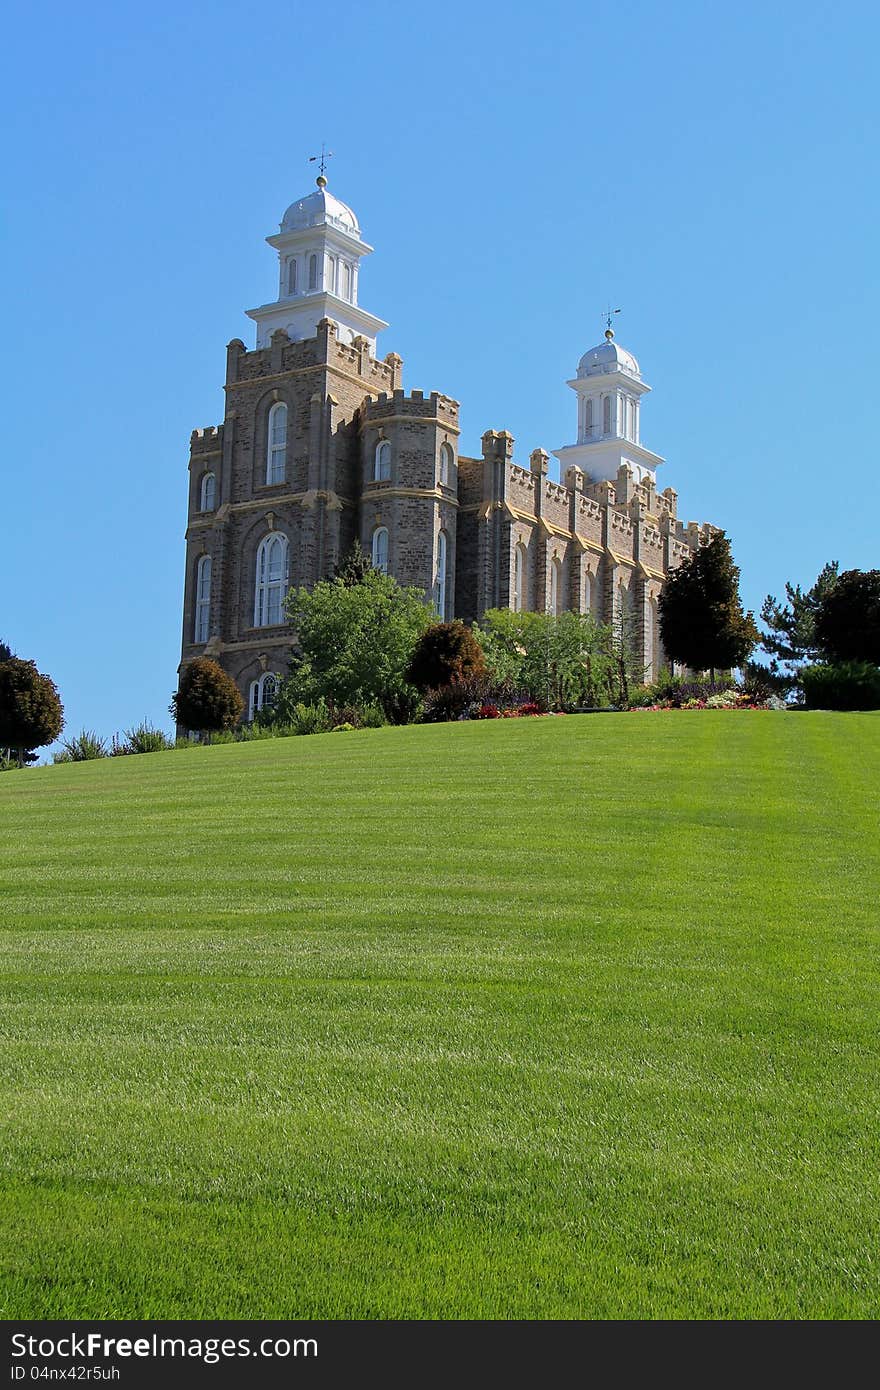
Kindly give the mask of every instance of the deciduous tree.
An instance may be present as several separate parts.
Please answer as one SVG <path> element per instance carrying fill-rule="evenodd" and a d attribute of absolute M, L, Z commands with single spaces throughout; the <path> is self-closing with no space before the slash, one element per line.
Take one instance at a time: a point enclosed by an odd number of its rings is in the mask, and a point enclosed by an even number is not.
<path fill-rule="evenodd" d="M 189 662 L 181 671 L 178 690 L 172 697 L 170 711 L 178 724 L 188 730 L 201 733 L 232 729 L 241 717 L 244 703 L 236 684 L 217 662 L 201 656 Z"/>
<path fill-rule="evenodd" d="M 55 683 L 47 676 L 39 672 L 34 662 L 10 656 L 0 662 L 0 747 L 14 753 L 20 765 L 33 760 L 33 750 L 51 743 L 60 735 L 64 725 L 63 708 Z"/>

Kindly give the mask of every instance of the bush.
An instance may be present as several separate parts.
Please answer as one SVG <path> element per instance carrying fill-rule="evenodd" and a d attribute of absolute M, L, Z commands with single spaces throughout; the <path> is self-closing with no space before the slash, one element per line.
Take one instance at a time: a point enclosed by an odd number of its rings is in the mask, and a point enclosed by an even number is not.
<path fill-rule="evenodd" d="M 486 675 L 465 678 L 426 693 L 422 717 L 423 721 L 431 723 L 478 717 L 478 710 L 489 703 L 502 711 L 515 708 L 528 699 L 528 692 L 519 688 L 511 682 L 494 680 Z"/>
<path fill-rule="evenodd" d="M 151 725 L 148 721 L 144 720 L 137 726 L 125 731 L 121 742 L 114 736 L 112 751 L 114 755 L 130 755 L 170 750 L 175 747 L 175 742 L 161 730 Z"/>
<path fill-rule="evenodd" d="M 865 710 L 880 709 L 880 668 L 870 663 L 853 661 L 836 664 L 819 664 L 802 668 L 800 675 L 807 707 L 811 709 L 850 710 Z"/>
<path fill-rule="evenodd" d="M 438 689 L 453 682 L 483 674 L 485 670 L 483 650 L 466 624 L 457 621 L 432 624 L 419 639 L 406 672 L 406 679 L 422 693 L 430 689 Z"/>
<path fill-rule="evenodd" d="M 87 761 L 107 757 L 109 753 L 106 741 L 95 732 L 83 729 L 76 737 L 64 741 L 60 750 L 53 755 L 53 762 L 57 764 L 71 762 Z"/>
<path fill-rule="evenodd" d="M 234 681 L 216 662 L 201 656 L 188 663 L 181 672 L 178 690 L 172 698 L 170 711 L 177 723 L 185 729 L 205 733 L 231 730 L 240 719 L 244 706 L 244 701 Z"/>
<path fill-rule="evenodd" d="M 297 703 L 292 711 L 291 726 L 296 735 L 307 735 L 329 731 L 333 726 L 331 713 L 325 701 L 321 699 L 312 704 Z"/>

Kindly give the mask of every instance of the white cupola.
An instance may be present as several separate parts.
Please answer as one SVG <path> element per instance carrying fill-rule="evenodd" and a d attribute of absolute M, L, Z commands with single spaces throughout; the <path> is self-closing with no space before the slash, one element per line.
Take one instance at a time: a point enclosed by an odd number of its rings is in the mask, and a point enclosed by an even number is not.
<path fill-rule="evenodd" d="M 265 239 L 279 252 L 279 283 L 277 300 L 246 312 L 257 324 L 257 348 L 266 347 L 276 329 L 284 329 L 292 340 L 315 336 L 318 323 L 326 317 L 337 322 L 339 342 L 350 344 L 358 336 L 367 339 L 374 354 L 377 334 L 388 324 L 358 306 L 359 260 L 374 249 L 363 240 L 354 211 L 329 193 L 323 173 L 317 178 L 317 191 L 297 200 L 285 212 L 278 233 Z"/>
<path fill-rule="evenodd" d="M 638 363 L 634 356 L 615 341 L 613 331 L 608 327 L 604 342 L 589 350 L 579 361 L 576 378 L 567 383 L 578 395 L 578 442 L 553 452 L 560 461 L 563 478 L 569 466 L 577 465 L 591 481 L 616 480 L 621 463 L 630 463 L 637 482 L 654 474 L 663 459 L 640 444 L 640 401 L 650 388 L 642 379 Z"/>

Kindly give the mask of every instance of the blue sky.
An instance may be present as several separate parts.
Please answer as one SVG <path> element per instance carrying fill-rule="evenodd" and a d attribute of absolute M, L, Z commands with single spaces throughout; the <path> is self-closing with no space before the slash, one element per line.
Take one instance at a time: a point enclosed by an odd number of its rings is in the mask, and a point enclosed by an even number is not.
<path fill-rule="evenodd" d="M 362 266 L 360 302 L 391 323 L 378 348 L 403 355 L 406 388 L 438 389 L 462 401 L 462 452 L 477 452 L 484 428 L 509 428 L 521 463 L 538 444 L 551 449 L 575 439 L 575 398 L 565 385 L 582 353 L 602 337 L 601 310 L 609 299 L 624 309 L 614 325 L 654 390 L 642 409 L 643 442 L 666 457 L 659 482 L 677 487 L 681 516 L 719 523 L 731 537 L 749 607 L 790 579 L 809 584 L 827 559 L 857 568 L 877 567 L 878 462 L 874 437 L 877 283 L 878 15 L 876 5 L 633 3 L 623 6 L 382 3 L 282 4 L 256 12 L 228 3 L 86 4 L 18 6 L 6 22 L 2 98 L 8 142 L 4 231 L 4 520 L 0 558 L 0 635 L 58 681 L 71 734 L 86 726 L 108 735 L 146 717 L 165 725 L 178 664 L 189 431 L 222 419 L 225 342 L 237 335 L 254 344 L 244 310 L 275 295 L 275 255 L 262 241 L 315 176 L 307 157 L 328 142 L 331 190 L 353 206 L 376 253 Z"/>

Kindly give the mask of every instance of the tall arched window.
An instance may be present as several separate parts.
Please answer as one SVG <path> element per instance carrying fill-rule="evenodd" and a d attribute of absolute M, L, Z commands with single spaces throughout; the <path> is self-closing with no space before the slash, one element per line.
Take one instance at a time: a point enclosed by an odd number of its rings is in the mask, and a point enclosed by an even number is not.
<path fill-rule="evenodd" d="M 289 296 L 295 295 L 297 288 L 297 263 L 295 258 L 291 258 L 288 264 L 288 283 L 287 288 Z"/>
<path fill-rule="evenodd" d="M 593 591 L 592 578 L 589 572 L 586 572 L 584 576 L 583 611 L 588 614 L 592 613 L 593 599 Z"/>
<path fill-rule="evenodd" d="M 518 612 L 523 611 L 525 591 L 525 550 L 522 544 L 517 544 L 515 549 L 514 568 L 514 611 Z"/>
<path fill-rule="evenodd" d="M 347 301 L 351 302 L 352 296 L 352 269 L 350 263 L 342 262 L 342 292 L 343 296 Z"/>
<path fill-rule="evenodd" d="M 618 628 L 622 631 L 629 628 L 629 619 L 631 610 L 630 605 L 630 595 L 628 589 L 621 580 L 617 590 L 617 607 L 616 620 Z"/>
<path fill-rule="evenodd" d="M 252 722 L 258 712 L 263 709 L 269 709 L 274 705 L 278 691 L 278 676 L 272 672 L 266 672 L 257 680 L 251 682 L 249 692 L 249 720 Z"/>
<path fill-rule="evenodd" d="M 208 642 L 210 626 L 210 609 L 212 561 L 210 555 L 203 555 L 198 562 L 196 576 L 196 594 L 194 639 L 195 643 L 202 644 Z"/>
<path fill-rule="evenodd" d="M 550 611 L 554 616 L 560 614 L 562 603 L 562 564 L 558 558 L 554 558 L 551 563 L 550 584 Z"/>
<path fill-rule="evenodd" d="M 603 431 L 607 436 L 611 431 L 611 396 L 605 395 L 603 402 Z"/>
<path fill-rule="evenodd" d="M 326 287 L 328 291 L 335 294 L 337 290 L 337 280 L 338 262 L 336 257 L 328 255 L 326 265 Z"/>
<path fill-rule="evenodd" d="M 312 254 L 309 259 L 309 277 L 308 284 L 309 290 L 313 290 L 317 288 L 318 274 L 318 259 L 316 254 Z"/>
<path fill-rule="evenodd" d="M 214 472 L 206 472 L 201 480 L 200 495 L 200 511 L 205 512 L 214 510 L 215 506 L 216 490 L 216 480 Z"/>
<path fill-rule="evenodd" d="M 285 477 L 287 438 L 287 405 L 278 401 L 270 410 L 268 424 L 267 468 L 266 478 L 267 484 L 275 484 L 283 482 Z"/>
<path fill-rule="evenodd" d="M 584 421 L 585 434 L 588 436 L 592 433 L 593 425 L 593 400 L 591 398 L 586 400 L 585 404 Z"/>
<path fill-rule="evenodd" d="M 441 446 L 440 453 L 440 483 L 445 486 L 450 486 L 453 458 L 453 452 L 451 447 L 448 442 L 444 442 Z"/>
<path fill-rule="evenodd" d="M 288 584 L 288 557 L 289 549 L 286 536 L 275 531 L 262 540 L 257 553 L 254 626 L 273 626 L 283 622 L 283 602 Z"/>
<path fill-rule="evenodd" d="M 389 440 L 381 440 L 376 448 L 374 463 L 374 480 L 389 480 L 391 476 L 391 446 Z"/>
<path fill-rule="evenodd" d="M 446 622 L 447 596 L 447 537 L 445 532 L 441 530 L 438 536 L 437 561 L 437 571 L 435 597 L 435 604 L 440 622 Z"/>
<path fill-rule="evenodd" d="M 372 542 L 372 564 L 374 568 L 384 574 L 388 574 L 388 559 L 389 539 L 387 527 L 380 527 L 373 531 Z"/>

